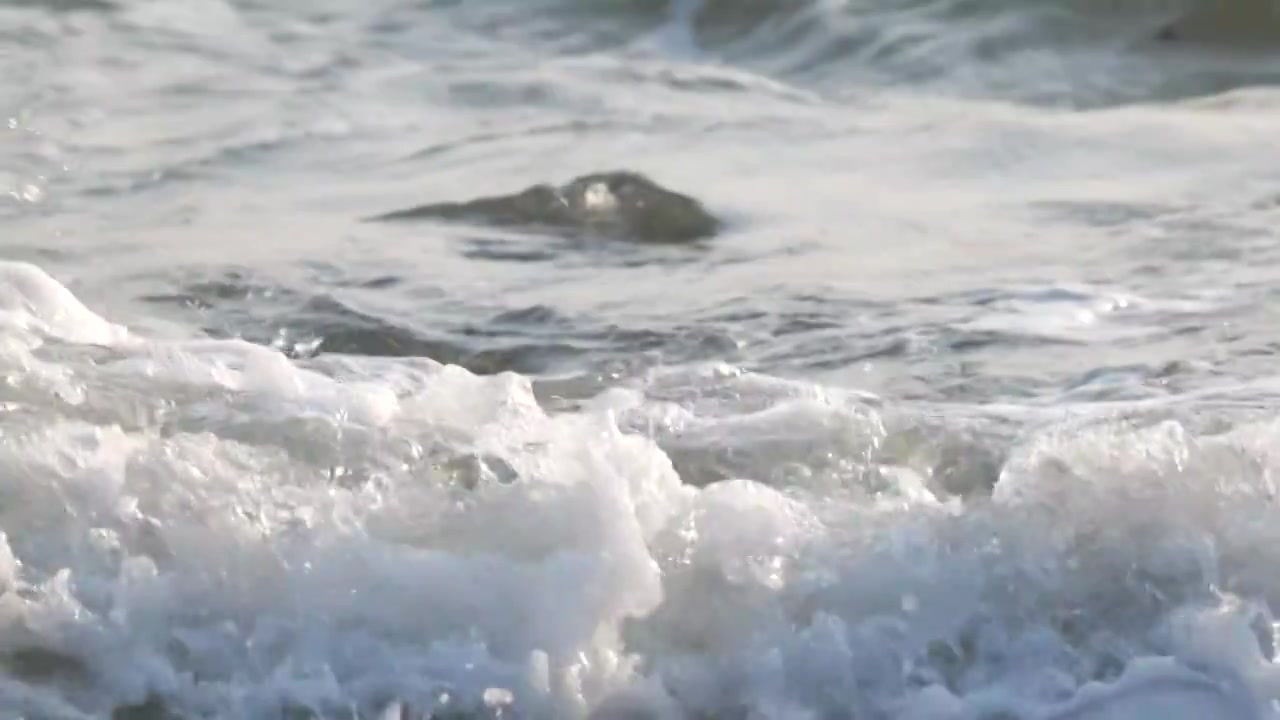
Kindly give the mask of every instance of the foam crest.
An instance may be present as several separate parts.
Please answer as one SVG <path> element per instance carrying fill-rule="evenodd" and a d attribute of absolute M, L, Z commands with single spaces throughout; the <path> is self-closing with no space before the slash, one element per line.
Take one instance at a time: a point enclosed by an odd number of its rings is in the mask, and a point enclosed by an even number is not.
<path fill-rule="evenodd" d="M 38 336 L 51 337 L 70 342 L 111 345 L 122 341 L 128 336 L 124 328 L 110 323 L 88 309 L 66 288 L 37 266 L 28 263 L 5 261 L 0 263 L 0 321 L 4 326 L 33 333 Z"/>

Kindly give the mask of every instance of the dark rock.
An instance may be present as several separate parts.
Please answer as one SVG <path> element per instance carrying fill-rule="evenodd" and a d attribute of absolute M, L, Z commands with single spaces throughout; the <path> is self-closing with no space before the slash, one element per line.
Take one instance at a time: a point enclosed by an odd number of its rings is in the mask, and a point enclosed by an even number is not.
<path fill-rule="evenodd" d="M 532 229 L 551 229 L 572 234 L 620 239 L 648 243 L 688 243 L 715 235 L 721 227 L 720 221 L 706 210 L 696 199 L 664 188 L 641 174 L 623 171 L 582 175 L 564 186 L 536 185 L 514 195 L 488 197 L 460 203 L 452 202 L 425 205 L 370 218 L 376 221 L 436 220 L 472 222 L 501 227 L 520 227 Z"/>

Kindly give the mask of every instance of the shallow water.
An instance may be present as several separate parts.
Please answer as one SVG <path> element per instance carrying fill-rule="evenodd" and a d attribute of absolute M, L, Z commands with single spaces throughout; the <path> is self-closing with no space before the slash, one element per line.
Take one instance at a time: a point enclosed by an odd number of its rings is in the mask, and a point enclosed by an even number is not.
<path fill-rule="evenodd" d="M 1196 3 L 974 2 L 967 0 L 374 0 L 128 0 L 25 2 L 0 2 L 0 231 L 0 715 L 30 718 L 536 718 L 1253 719 L 1280 715 L 1274 608 L 1280 600 L 1277 488 L 1280 225 L 1280 58 L 1261 45 L 1230 47 L 1231 21 L 1160 31 Z M 698 204 L 714 224 L 652 196 L 573 179 L 636 172 Z M 436 209 L 405 223 L 369 219 L 422 205 Z"/>

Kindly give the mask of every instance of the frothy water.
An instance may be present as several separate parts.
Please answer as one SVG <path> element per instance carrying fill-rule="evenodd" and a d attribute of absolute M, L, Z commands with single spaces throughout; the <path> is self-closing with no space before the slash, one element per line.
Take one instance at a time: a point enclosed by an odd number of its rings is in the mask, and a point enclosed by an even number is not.
<path fill-rule="evenodd" d="M 0 717 L 146 719 L 705 718 L 956 720 L 1258 719 L 1279 716 L 1276 445 L 1280 176 L 1273 154 L 1280 74 L 1268 4 L 832 0 L 404 1 L 110 0 L 0 4 L 1 58 L 0 227 Z"/>
<path fill-rule="evenodd" d="M 510 373 L 484 377 L 428 361 L 395 364 L 351 357 L 291 362 L 272 350 L 233 340 L 162 341 L 123 334 L 32 265 L 9 264 L 3 363 L 5 367 L 3 637 L 9 675 L 0 702 L 37 717 L 85 717 L 151 701 L 180 717 L 276 717 L 281 711 L 333 717 L 454 710 L 536 717 L 831 716 L 933 718 L 1004 717 L 1266 717 L 1278 687 L 1269 599 L 1274 597 L 1274 419 L 1165 404 L 1122 412 L 956 408 L 938 410 L 715 366 L 654 373 L 564 413 L 542 410 L 530 380 Z"/>

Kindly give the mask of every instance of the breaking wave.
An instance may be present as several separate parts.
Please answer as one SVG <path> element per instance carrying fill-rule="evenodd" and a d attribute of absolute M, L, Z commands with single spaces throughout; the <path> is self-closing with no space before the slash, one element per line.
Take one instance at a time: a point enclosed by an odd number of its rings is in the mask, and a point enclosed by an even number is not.
<path fill-rule="evenodd" d="M 0 365 L 4 422 L 0 460 L 0 647 L 5 648 L 0 703 L 27 715 L 52 718 L 121 717 L 441 717 L 445 713 L 531 717 L 766 717 L 975 718 L 1271 718 L 1280 689 L 1271 607 L 1279 600 L 1274 452 L 1280 429 L 1274 415 L 1181 399 L 1097 409 L 912 404 L 715 365 L 658 368 L 561 411 L 541 403 L 530 379 L 510 372 L 484 377 L 427 359 L 326 355 L 298 359 L 238 340 L 151 340 L 101 318 L 36 266 L 8 262 L 0 270 Z"/>

